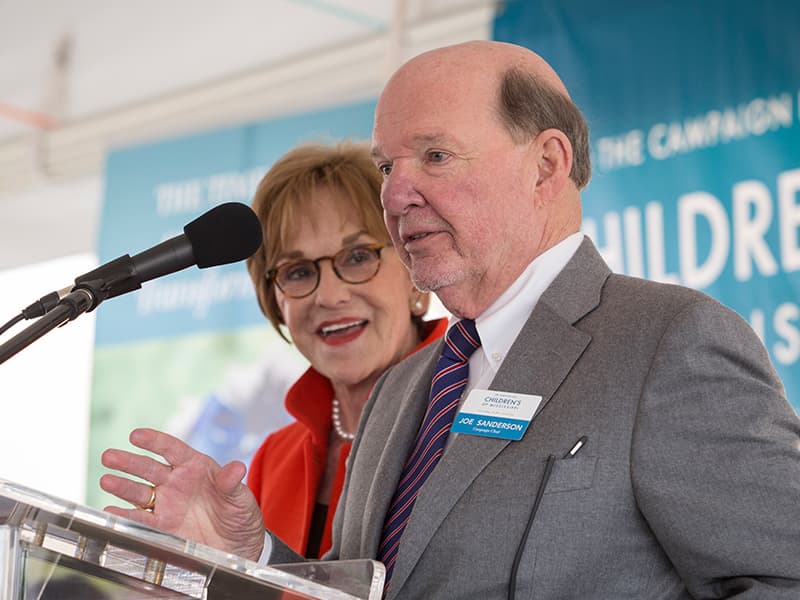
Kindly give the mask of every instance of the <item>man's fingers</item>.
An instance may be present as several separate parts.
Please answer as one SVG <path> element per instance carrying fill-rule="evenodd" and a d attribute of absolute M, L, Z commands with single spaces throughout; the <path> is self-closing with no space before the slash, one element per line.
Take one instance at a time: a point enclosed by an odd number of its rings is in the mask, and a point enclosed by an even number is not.
<path fill-rule="evenodd" d="M 124 450 L 112 449 L 104 451 L 101 457 L 101 462 L 105 467 L 119 471 L 150 482 L 156 485 L 160 485 L 166 481 L 171 473 L 172 467 L 151 457 L 132 453 Z"/>
<path fill-rule="evenodd" d="M 150 501 L 152 496 L 153 486 L 143 483 L 136 482 L 113 474 L 105 474 L 100 479 L 100 487 L 105 491 L 135 506 L 139 507 L 147 505 Z"/>
<path fill-rule="evenodd" d="M 233 461 L 227 464 L 219 470 L 215 477 L 215 483 L 220 490 L 225 494 L 230 495 L 234 493 L 237 487 L 241 482 L 246 472 L 246 466 L 240 461 Z"/>
<path fill-rule="evenodd" d="M 210 457 L 197 451 L 181 440 L 169 434 L 149 428 L 140 428 L 132 431 L 129 439 L 133 445 L 163 457 L 171 465 L 177 467 L 185 464 L 195 459 L 200 459 L 215 462 Z"/>

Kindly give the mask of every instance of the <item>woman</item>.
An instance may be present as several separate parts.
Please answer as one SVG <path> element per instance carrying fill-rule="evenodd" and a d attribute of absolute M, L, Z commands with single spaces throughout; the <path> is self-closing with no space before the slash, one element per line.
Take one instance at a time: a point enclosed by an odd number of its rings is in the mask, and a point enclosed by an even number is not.
<path fill-rule="evenodd" d="M 246 481 L 261 509 L 265 525 L 297 552 L 314 559 L 331 547 L 331 522 L 344 481 L 345 463 L 362 409 L 375 382 L 385 370 L 409 354 L 444 334 L 447 321 L 422 322 L 430 297 L 416 289 L 390 243 L 383 221 L 379 197 L 381 178 L 365 147 L 345 143 L 336 147 L 304 146 L 289 152 L 270 169 L 256 191 L 253 206 L 263 226 L 264 244 L 247 263 L 262 311 L 284 338 L 283 327 L 311 365 L 287 393 L 286 408 L 296 421 L 268 436 L 253 458 Z M 112 512 L 182 535 L 186 517 L 174 514 L 179 504 L 189 513 L 191 501 L 166 485 L 172 473 L 150 477 L 146 475 L 161 468 L 149 459 L 110 449 L 103 454 L 103 465 L 152 481 L 160 491 L 150 519 L 130 510 L 111 508 Z M 112 474 L 102 477 L 101 488 L 133 504 L 148 505 L 149 488 Z M 158 519 L 159 506 L 169 502 L 163 518 Z M 167 499 L 166 493 L 173 493 L 174 502 Z"/>
<path fill-rule="evenodd" d="M 292 151 L 274 165 L 256 190 L 253 207 L 263 225 L 264 245 L 247 263 L 262 310 L 280 334 L 282 324 L 312 367 L 288 390 L 285 408 L 298 420 L 268 437 L 253 458 L 246 482 L 260 503 L 266 526 L 300 554 L 317 558 L 331 546 L 331 523 L 344 479 L 345 463 L 363 406 L 378 377 L 391 365 L 444 333 L 447 322 L 423 323 L 421 318 L 428 308 L 429 296 L 416 290 L 389 241 L 383 222 L 379 197 L 381 178 L 365 147 L 347 145 L 335 147 L 307 146 Z"/>

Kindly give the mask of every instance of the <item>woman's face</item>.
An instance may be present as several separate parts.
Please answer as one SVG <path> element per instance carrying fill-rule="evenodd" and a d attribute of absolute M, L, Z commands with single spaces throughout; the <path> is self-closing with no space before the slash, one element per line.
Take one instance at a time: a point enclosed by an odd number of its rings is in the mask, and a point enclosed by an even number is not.
<path fill-rule="evenodd" d="M 330 260 L 319 261 L 320 279 L 317 290 L 302 298 L 289 297 L 276 287 L 276 301 L 294 343 L 315 369 L 330 379 L 335 387 L 371 387 L 383 371 L 403 358 L 419 343 L 417 330 L 412 321 L 412 307 L 420 297 L 393 248 L 388 246 L 380 251 L 380 266 L 376 275 L 366 283 L 352 284 L 343 281 L 335 274 Z M 323 187 L 315 191 L 313 208 L 303 219 L 299 228 L 284 241 L 282 254 L 275 263 L 276 267 L 300 258 L 313 260 L 323 256 L 332 256 L 344 248 L 380 242 L 368 233 L 355 212 L 344 202 L 337 202 L 338 191 Z"/>

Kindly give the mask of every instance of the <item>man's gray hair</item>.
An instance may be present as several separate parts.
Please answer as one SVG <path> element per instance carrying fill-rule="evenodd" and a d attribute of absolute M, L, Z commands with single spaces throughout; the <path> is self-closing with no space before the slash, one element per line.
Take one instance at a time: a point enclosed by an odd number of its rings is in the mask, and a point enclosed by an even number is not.
<path fill-rule="evenodd" d="M 512 67 L 503 73 L 499 90 L 499 116 L 515 143 L 522 143 L 531 139 L 541 131 L 552 128 L 563 132 L 570 141 L 573 151 L 573 162 L 569 176 L 580 190 L 585 187 L 590 179 L 591 171 L 588 126 L 581 112 L 569 98 L 534 75 L 518 67 Z"/>

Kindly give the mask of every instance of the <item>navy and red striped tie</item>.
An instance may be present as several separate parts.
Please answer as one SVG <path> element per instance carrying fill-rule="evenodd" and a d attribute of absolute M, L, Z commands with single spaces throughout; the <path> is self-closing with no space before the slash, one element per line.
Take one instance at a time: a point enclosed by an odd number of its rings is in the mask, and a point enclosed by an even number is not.
<path fill-rule="evenodd" d="M 398 486 L 388 510 L 383 530 L 381 543 L 376 557 L 386 566 L 384 590 L 388 589 L 403 532 L 412 512 L 418 492 L 440 459 L 469 374 L 468 359 L 481 343 L 473 320 L 460 320 L 448 330 L 440 357 L 432 380 L 428 406 L 412 452 L 402 472 Z"/>

